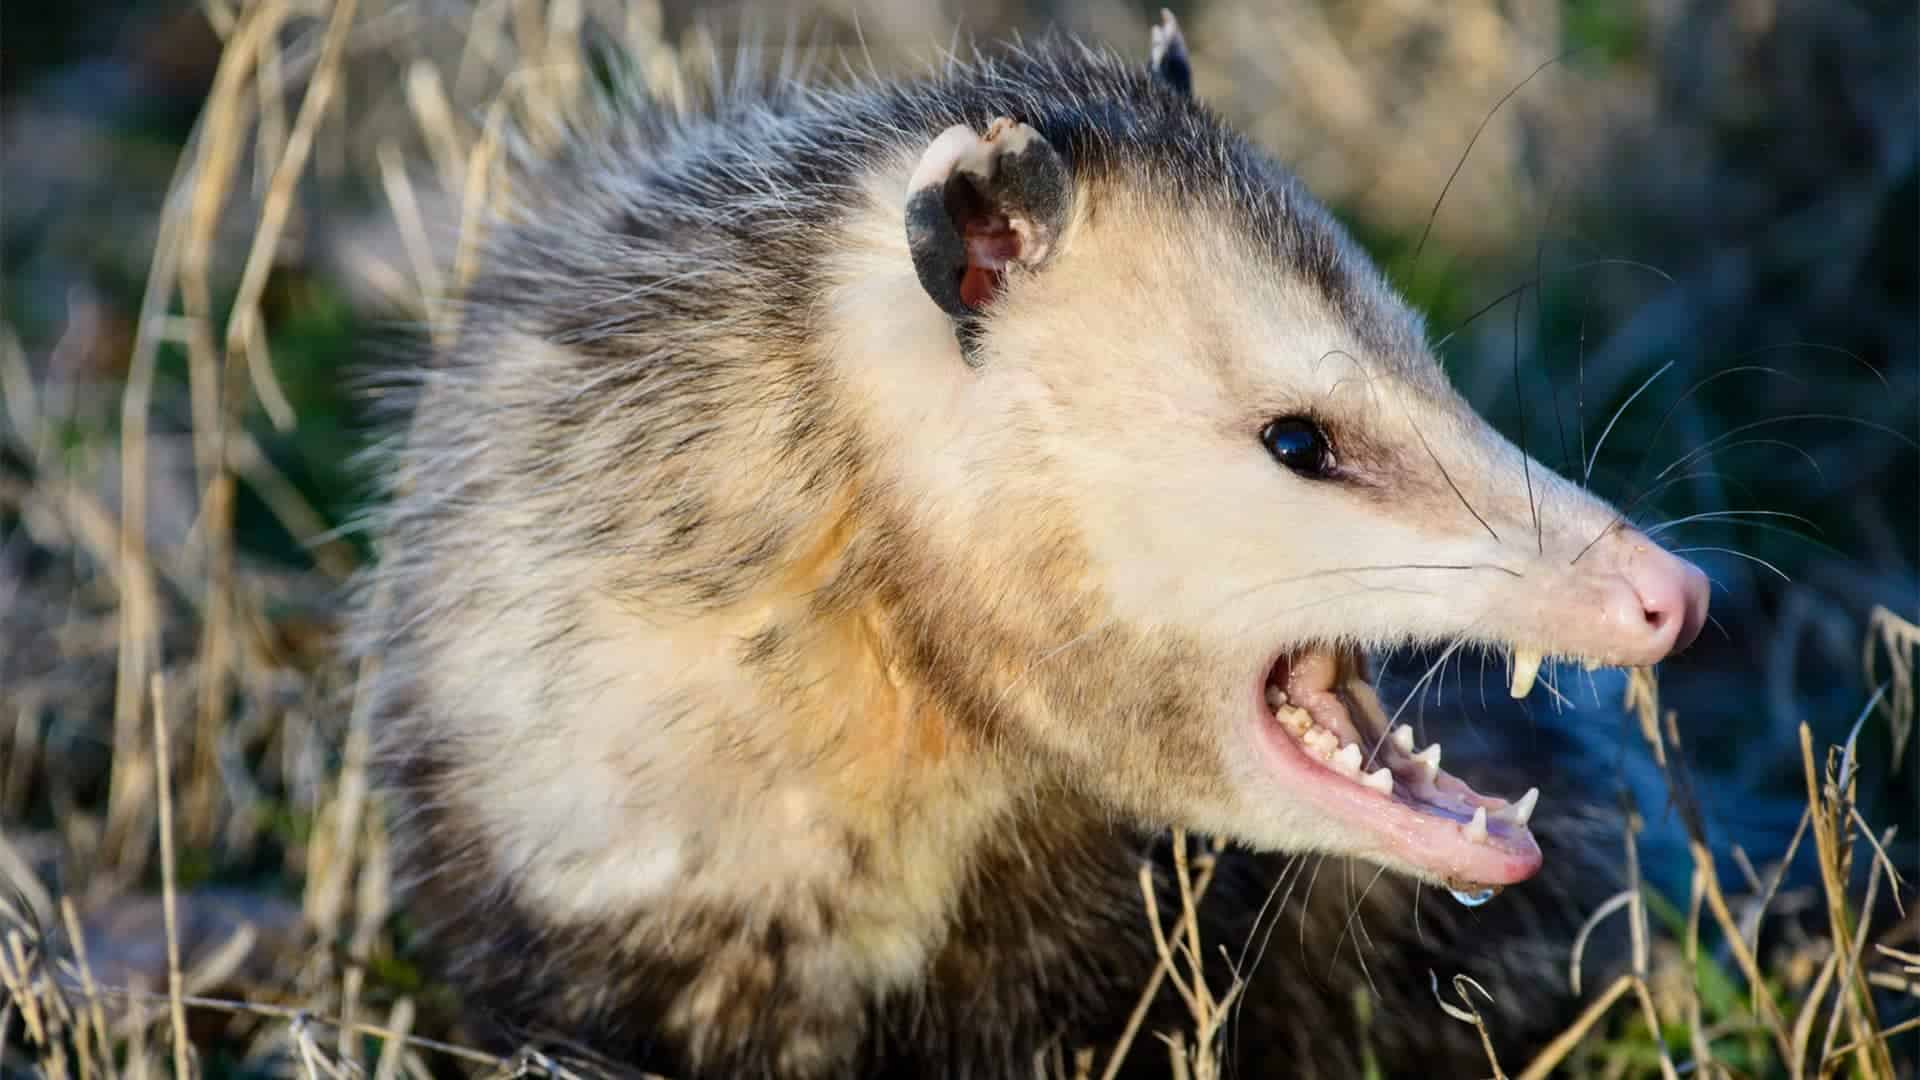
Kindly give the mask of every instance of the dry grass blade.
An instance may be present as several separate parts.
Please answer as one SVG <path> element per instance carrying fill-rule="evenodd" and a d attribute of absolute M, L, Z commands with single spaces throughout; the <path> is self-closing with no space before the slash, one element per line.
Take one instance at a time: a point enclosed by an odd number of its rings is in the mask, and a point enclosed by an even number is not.
<path fill-rule="evenodd" d="M 407 79 L 407 98 L 417 126 L 425 140 L 438 172 L 440 186 L 447 194 L 457 196 L 461 191 L 466 171 L 465 163 L 467 159 L 466 141 L 456 123 L 437 67 L 425 59 L 418 59 L 410 68 Z"/>
<path fill-rule="evenodd" d="M 163 910 L 166 944 L 166 960 L 173 1041 L 173 1060 L 175 1076 L 183 1080 L 193 1075 L 189 1063 L 190 1048 L 183 998 L 183 982 L 181 971 L 176 889 L 169 743 L 171 738 L 166 718 L 164 678 L 156 673 L 150 685 L 159 809 L 160 849 L 163 889 Z"/>
<path fill-rule="evenodd" d="M 292 206 L 295 187 L 306 170 L 315 135 L 332 102 L 340 77 L 340 69 L 359 0 L 335 0 L 328 21 L 318 64 L 310 80 L 285 151 L 275 167 L 242 274 L 226 331 L 227 354 L 241 353 L 252 358 L 260 354 L 248 345 L 260 329 L 259 303 Z M 270 371 L 250 359 L 250 373 L 257 394 L 276 427 L 286 431 L 294 424 L 293 410 Z"/>
<path fill-rule="evenodd" d="M 1636 900 L 1637 894 L 1633 889 L 1627 889 L 1616 894 L 1598 906 L 1585 921 L 1576 935 L 1570 951 L 1568 972 L 1570 987 L 1576 996 L 1580 994 L 1582 983 L 1582 963 L 1586 946 L 1594 929 L 1610 915 Z"/>
<path fill-rule="evenodd" d="M 1518 1076 L 1515 1080 L 1544 1080 L 1579 1044 L 1620 998 L 1633 989 L 1636 980 L 1631 974 L 1620 976 L 1587 1007 L 1575 1021 L 1552 1040 Z"/>
<path fill-rule="evenodd" d="M 1631 671 L 1625 705 L 1637 715 L 1641 732 L 1667 779 L 1668 788 L 1687 823 L 1689 850 L 1706 907 L 1718 925 L 1737 964 L 1749 985 L 1757 1011 L 1783 1062 L 1795 1062 L 1794 1043 L 1753 950 L 1748 945 L 1726 899 L 1702 825 L 1673 763 L 1668 760 L 1668 741 L 1679 747 L 1677 728 L 1670 724 L 1664 737 L 1661 731 L 1657 682 L 1650 668 Z"/>
<path fill-rule="evenodd" d="M 81 1028 L 78 1039 L 82 1047 L 80 1055 L 84 1063 L 92 1057 L 86 1047 L 86 1030 L 90 1027 L 97 1043 L 98 1061 L 105 1076 L 112 1077 L 115 1073 L 115 1059 L 111 1042 L 111 1036 L 100 994 L 88 957 L 86 943 L 76 911 L 69 898 L 62 898 L 61 911 L 65 928 L 75 954 L 75 962 L 86 1006 L 86 1018 L 88 1023 Z"/>
<path fill-rule="evenodd" d="M 1489 1002 L 1495 1000 L 1478 982 L 1467 976 L 1456 974 L 1452 979 L 1453 989 L 1461 1004 L 1455 1005 L 1441 997 L 1436 973 L 1429 970 L 1430 990 L 1440 1007 L 1449 1017 L 1475 1027 L 1487 1060 L 1493 1071 L 1494 1080 L 1506 1080 L 1506 1074 L 1500 1064 L 1484 1019 L 1472 1001 L 1469 991 L 1476 991 Z"/>
<path fill-rule="evenodd" d="M 1864 1076 L 1891 1078 L 1894 1074 L 1878 1024 L 1877 1013 L 1858 960 L 1858 951 L 1852 913 L 1848 910 L 1847 887 L 1851 857 L 1852 770 L 1837 765 L 1830 753 L 1826 784 L 1819 781 L 1810 729 L 1803 723 L 1799 729 L 1807 796 L 1814 813 L 1812 827 L 1830 925 L 1831 938 L 1839 963 L 1837 996 L 1822 1055 L 1823 1060 L 1830 1054 L 1842 1016 L 1852 1032 L 1856 1066 Z"/>
<path fill-rule="evenodd" d="M 1236 978 L 1225 994 L 1216 998 L 1208 984 L 1199 929 L 1198 905 L 1211 882 L 1220 849 L 1217 841 L 1212 851 L 1190 860 L 1186 831 L 1175 828 L 1171 833 L 1176 886 L 1182 903 L 1179 918 L 1170 936 L 1161 919 L 1154 870 L 1150 863 L 1139 868 L 1139 884 L 1159 962 L 1130 1015 L 1124 1031 L 1111 1050 L 1103 1080 L 1110 1080 L 1118 1074 L 1164 979 L 1171 979 L 1193 1022 L 1194 1038 L 1190 1047 L 1183 1032 L 1159 1033 L 1168 1047 L 1174 1073 L 1202 1080 L 1212 1080 L 1223 1073 L 1216 1044 L 1245 983 Z"/>
<path fill-rule="evenodd" d="M 1889 669 L 1887 680 L 1891 691 L 1882 706 L 1888 718 L 1892 736 L 1891 759 L 1897 762 L 1901 759 L 1913 726 L 1916 703 L 1914 675 L 1916 664 L 1920 664 L 1920 626 L 1901 617 L 1885 607 L 1876 605 L 1870 615 L 1867 638 L 1863 647 L 1862 664 L 1867 685 L 1877 685 L 1881 681 L 1877 672 L 1879 654 L 1885 653 Z"/>

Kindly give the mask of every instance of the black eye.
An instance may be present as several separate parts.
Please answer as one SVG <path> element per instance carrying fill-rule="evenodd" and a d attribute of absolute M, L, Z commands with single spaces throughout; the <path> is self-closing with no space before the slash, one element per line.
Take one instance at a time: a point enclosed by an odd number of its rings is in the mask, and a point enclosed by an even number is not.
<path fill-rule="evenodd" d="M 1296 416 L 1279 418 L 1269 423 L 1261 432 L 1262 443 L 1275 460 L 1297 474 L 1311 478 L 1323 478 L 1330 472 L 1333 462 L 1331 448 L 1324 432 L 1318 424 L 1311 419 Z"/>

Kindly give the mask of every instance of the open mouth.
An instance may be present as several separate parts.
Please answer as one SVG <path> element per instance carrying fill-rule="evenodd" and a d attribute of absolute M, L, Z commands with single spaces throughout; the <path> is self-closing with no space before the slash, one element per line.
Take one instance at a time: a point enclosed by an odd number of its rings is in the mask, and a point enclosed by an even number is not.
<path fill-rule="evenodd" d="M 1539 796 L 1533 788 L 1514 801 L 1483 795 L 1443 768 L 1440 743 L 1417 747 L 1411 726 L 1392 724 L 1367 678 L 1364 656 L 1353 650 L 1310 650 L 1281 656 L 1268 672 L 1261 713 L 1263 742 L 1274 765 L 1322 806 L 1372 839 L 1372 855 L 1442 882 L 1464 900 L 1482 899 L 1491 890 L 1527 879 L 1540 868 L 1542 855 L 1528 826 Z M 1517 658 L 1514 682 L 1517 696 L 1530 686 L 1540 661 L 1535 654 Z"/>

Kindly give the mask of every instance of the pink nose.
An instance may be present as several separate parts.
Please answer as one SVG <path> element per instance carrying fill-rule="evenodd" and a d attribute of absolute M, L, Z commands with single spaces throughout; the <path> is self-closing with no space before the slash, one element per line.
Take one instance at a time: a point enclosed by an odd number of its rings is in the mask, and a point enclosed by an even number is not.
<path fill-rule="evenodd" d="M 1624 560 L 1624 575 L 1637 599 L 1648 638 L 1642 644 L 1651 655 L 1663 656 L 1686 649 L 1695 641 L 1707 617 L 1710 596 L 1709 583 L 1704 573 L 1689 561 L 1666 552 L 1661 546 L 1633 532 L 1625 536 L 1629 553 Z"/>

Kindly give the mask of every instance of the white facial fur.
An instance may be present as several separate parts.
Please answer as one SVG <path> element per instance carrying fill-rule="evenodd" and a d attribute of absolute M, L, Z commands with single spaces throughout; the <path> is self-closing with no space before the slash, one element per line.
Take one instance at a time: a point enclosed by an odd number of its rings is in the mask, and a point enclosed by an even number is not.
<path fill-rule="evenodd" d="M 1364 266 L 1348 279 L 1344 313 L 1321 288 L 1236 231 L 1229 215 L 1198 208 L 1175 212 L 1121 186 L 1079 191 L 1074 214 L 1047 268 L 1013 276 L 987 316 L 974 370 L 963 364 L 948 321 L 901 272 L 897 176 L 872 183 L 872 214 L 861 218 L 833 300 L 846 378 L 901 487 L 913 491 L 925 531 L 949 558 L 972 561 L 985 576 L 1022 544 L 1059 530 L 1075 537 L 1089 554 L 1089 574 L 1116 621 L 1145 636 L 1168 634 L 1199 645 L 1201 666 L 1218 682 L 1217 715 L 1187 719 L 1217 735 L 1218 763 L 1189 762 L 1196 774 L 1225 773 L 1232 796 L 1202 785 L 1158 812 L 1272 847 L 1359 850 L 1354 833 L 1247 766 L 1242 713 L 1278 654 L 1315 645 L 1375 647 L 1463 639 L 1622 663 L 1652 663 L 1667 650 L 1648 636 L 1629 576 L 1636 558 L 1672 559 L 1618 521 L 1610 507 L 1521 453 L 1456 395 L 1424 343 L 1418 319 Z M 1262 448 L 1258 434 L 1270 419 L 1307 414 L 1326 423 L 1343 477 L 1318 481 L 1289 473 Z"/>

